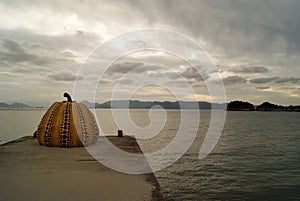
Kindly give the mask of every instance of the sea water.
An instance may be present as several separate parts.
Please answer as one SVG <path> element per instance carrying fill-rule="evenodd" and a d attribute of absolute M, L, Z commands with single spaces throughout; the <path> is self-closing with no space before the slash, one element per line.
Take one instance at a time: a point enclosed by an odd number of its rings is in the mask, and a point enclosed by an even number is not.
<path fill-rule="evenodd" d="M 226 120 L 222 135 L 212 152 L 203 160 L 198 159 L 199 151 L 210 124 L 211 119 L 210 110 L 200 112 L 201 120 L 199 124 L 195 124 L 191 118 L 184 122 L 192 128 L 197 127 L 197 135 L 193 143 L 188 150 L 178 161 L 166 168 L 156 172 L 155 174 L 161 186 L 161 190 L 166 200 L 300 200 L 300 113 L 292 112 L 227 112 Z M 139 139 L 138 141 L 144 153 L 149 153 L 163 149 L 167 145 L 172 142 L 182 121 L 180 110 L 165 110 L 163 116 L 160 110 L 152 111 L 150 116 L 148 110 L 129 110 L 130 116 L 133 123 L 141 128 L 146 128 L 154 122 L 165 122 L 163 127 L 157 135 L 149 139 Z M 0 144 L 25 135 L 32 135 L 46 109 L 35 109 L 33 110 L 0 110 Z M 103 134 L 117 134 L 117 129 L 121 129 L 113 117 L 112 110 L 108 109 L 96 109 L 96 115 Z M 186 135 L 192 134 L 187 131 Z M 133 135 L 135 133 L 124 133 Z M 155 120 L 151 119 L 151 115 Z"/>

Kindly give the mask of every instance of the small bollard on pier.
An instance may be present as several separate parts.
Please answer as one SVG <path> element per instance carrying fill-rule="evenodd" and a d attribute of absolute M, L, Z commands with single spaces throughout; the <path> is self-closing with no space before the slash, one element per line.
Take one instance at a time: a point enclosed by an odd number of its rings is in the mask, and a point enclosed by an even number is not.
<path fill-rule="evenodd" d="M 123 137 L 123 131 L 122 130 L 118 130 L 118 137 Z"/>

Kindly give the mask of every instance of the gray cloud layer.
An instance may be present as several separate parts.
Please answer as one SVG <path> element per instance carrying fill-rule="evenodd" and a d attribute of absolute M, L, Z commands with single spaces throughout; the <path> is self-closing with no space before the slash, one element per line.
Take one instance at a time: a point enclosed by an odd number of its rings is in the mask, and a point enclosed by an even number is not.
<path fill-rule="evenodd" d="M 289 0 L 285 1 L 279 0 L 269 0 L 261 1 L 257 0 L 249 1 L 244 0 L 242 1 L 231 0 L 223 1 L 207 1 L 203 0 L 193 1 L 163 1 L 149 2 L 131 1 L 132 5 L 145 12 L 150 21 L 158 23 L 165 22 L 181 27 L 197 37 L 202 36 L 213 44 L 218 44 L 218 46 L 227 48 L 223 50 L 235 52 L 239 50 L 243 52 L 264 52 L 265 50 L 276 52 L 275 48 L 278 47 L 278 43 L 283 42 L 287 44 L 289 51 L 299 51 L 300 40 L 296 33 L 300 30 L 298 11 L 300 7 L 298 0 Z"/>
<path fill-rule="evenodd" d="M 25 61 L 33 64 L 40 65 L 46 64 L 49 61 L 45 58 L 43 58 L 31 53 L 28 53 L 29 51 L 29 48 L 33 48 L 31 47 L 27 47 L 28 49 L 26 49 L 20 45 L 17 41 L 10 39 L 3 39 L 2 42 L 2 47 L 5 48 L 1 51 L 0 52 L 0 56 L 1 60 L 10 63 L 16 63 L 25 62 Z"/>
<path fill-rule="evenodd" d="M 73 81 L 73 82 L 77 79 L 82 79 L 82 77 L 77 77 L 77 73 L 72 72 L 74 71 L 66 70 L 61 70 L 61 71 L 49 73 L 48 76 L 50 78 L 55 81 Z"/>
<path fill-rule="evenodd" d="M 223 81 L 225 85 L 231 85 L 238 84 L 242 84 L 247 82 L 247 79 L 243 77 L 239 76 L 230 76 L 225 78 L 224 77 Z"/>
<path fill-rule="evenodd" d="M 282 78 L 275 81 L 275 83 L 287 83 L 300 84 L 300 78 L 288 77 L 290 78 Z"/>
<path fill-rule="evenodd" d="M 249 80 L 250 83 L 262 84 L 271 82 L 279 78 L 277 77 L 264 77 L 262 78 L 257 78 Z"/>
<path fill-rule="evenodd" d="M 72 87 L 72 83 L 82 63 L 92 50 L 102 42 L 123 32 L 146 27 L 165 28 L 185 34 L 206 50 L 212 57 L 217 65 L 227 89 L 227 98 L 232 99 L 239 96 L 234 90 L 242 85 L 246 92 L 258 102 L 263 99 L 278 100 L 284 103 L 299 103 L 300 64 L 300 2 L 296 0 L 228 0 L 224 1 L 214 0 L 208 1 L 204 0 L 190 1 L 173 0 L 147 1 L 134 0 L 120 1 L 97 1 L 89 0 L 67 1 L 25 0 L 23 1 L 2 1 L 0 8 L 0 76 L 2 101 L 11 101 L 8 91 L 15 91 L 15 94 L 20 94 L 22 90 L 27 92 L 24 96 L 31 93 L 32 88 L 39 86 L 40 102 L 44 101 L 54 94 L 60 94 L 62 89 L 61 82 L 66 82 L 64 86 Z M 209 71 L 205 68 L 201 72 L 202 79 L 191 67 L 169 56 L 142 53 L 136 57 L 127 57 L 128 61 L 116 62 L 110 67 L 103 82 L 108 86 L 125 74 L 133 70 L 135 72 L 123 84 L 134 85 L 135 76 L 143 76 L 148 79 L 164 79 L 172 84 L 179 79 L 177 72 L 194 85 L 202 86 L 201 82 L 212 79 L 215 72 Z M 21 95 L 14 101 L 26 99 Z M 268 86 L 257 86 L 268 82 Z M 181 47 L 177 44 L 171 44 L 175 47 Z M 105 55 L 101 55 L 101 59 L 105 59 Z M 266 89 L 269 93 L 263 94 Z M 22 83 L 31 83 L 27 85 Z"/>
<path fill-rule="evenodd" d="M 248 73 L 246 74 L 250 73 L 248 74 L 257 73 L 268 73 L 269 71 L 269 69 L 265 67 L 261 66 L 253 66 L 249 67 L 236 67 L 232 69 L 230 69 L 231 72 L 240 73 Z"/>

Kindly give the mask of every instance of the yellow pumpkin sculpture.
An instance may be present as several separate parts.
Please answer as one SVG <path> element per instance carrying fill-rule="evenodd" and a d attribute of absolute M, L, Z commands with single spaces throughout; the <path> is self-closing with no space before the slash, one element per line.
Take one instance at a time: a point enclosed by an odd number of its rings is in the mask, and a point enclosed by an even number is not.
<path fill-rule="evenodd" d="M 38 140 L 41 145 L 56 147 L 65 147 L 63 148 L 86 146 L 96 142 L 99 132 L 97 124 L 95 120 L 94 116 L 84 103 L 73 102 L 69 94 L 64 92 L 64 97 L 67 97 L 68 101 L 58 102 L 53 103 L 43 117 L 39 125 L 37 130 L 34 135 Z"/>

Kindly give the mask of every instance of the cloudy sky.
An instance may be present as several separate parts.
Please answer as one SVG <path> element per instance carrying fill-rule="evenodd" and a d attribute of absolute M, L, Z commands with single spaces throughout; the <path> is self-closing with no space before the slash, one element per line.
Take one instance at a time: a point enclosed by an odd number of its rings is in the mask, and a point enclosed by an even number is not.
<path fill-rule="evenodd" d="M 166 52 L 150 50 L 136 52 L 125 55 L 113 63 L 100 80 L 97 92 L 97 101 L 102 102 L 110 99 L 112 92 L 117 84 L 122 85 L 117 93 L 123 94 L 137 86 L 136 79 L 141 78 L 151 80 L 154 84 L 141 87 L 131 96 L 135 99 L 148 100 L 176 100 L 175 95 L 166 88 L 154 85 L 160 78 L 172 86 L 176 86 L 176 92 L 180 94 L 181 99 L 191 100 L 191 94 L 187 93 L 181 80 L 187 81 L 195 90 L 197 99 L 206 101 L 210 100 L 204 81 L 213 79 L 213 74 L 219 74 L 225 84 L 227 101 L 239 99 L 257 104 L 267 101 L 279 104 L 300 104 L 300 13 L 300 1 L 296 0 L 221 0 L 151 1 L 90 1 L 86 0 L 74 1 L 55 0 L 51 1 L 41 0 L 0 0 L 0 102 L 22 102 L 32 105 L 46 106 L 56 100 L 61 100 L 62 92 L 67 91 L 72 92 L 75 79 L 88 79 L 83 75 L 77 76 L 81 66 L 96 47 L 123 33 L 145 28 L 159 28 L 181 33 L 193 40 L 209 54 L 216 66 L 216 70 L 208 71 L 204 67 L 201 76 L 181 58 Z"/>

